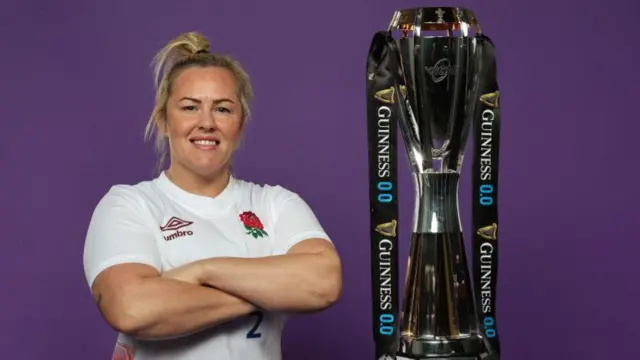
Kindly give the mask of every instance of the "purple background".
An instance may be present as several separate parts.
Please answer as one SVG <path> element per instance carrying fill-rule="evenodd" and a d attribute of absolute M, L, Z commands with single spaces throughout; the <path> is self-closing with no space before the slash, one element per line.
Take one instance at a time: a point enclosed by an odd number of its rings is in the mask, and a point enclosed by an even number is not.
<path fill-rule="evenodd" d="M 88 220 L 97 201 L 113 183 L 132 183 L 149 178 L 155 161 L 151 144 L 142 143 L 143 129 L 152 105 L 151 57 L 168 39 L 184 31 L 199 30 L 211 38 L 213 50 L 235 55 L 251 74 L 257 95 L 244 146 L 235 159 L 238 176 L 252 181 L 283 184 L 304 196 L 334 239 L 344 260 L 344 294 L 340 303 L 325 313 L 293 319 L 284 333 L 286 359 L 372 359 L 368 232 L 368 199 L 364 83 L 366 54 L 374 31 L 385 28 L 395 8 L 460 4 L 472 8 L 497 47 L 504 117 L 501 170 L 501 248 L 498 311 L 505 360 L 631 359 L 640 320 L 637 266 L 640 235 L 638 224 L 637 143 L 639 127 L 636 110 L 638 99 L 637 1 L 552 0 L 432 1 L 385 0 L 261 1 L 67 1 L 4 0 L 0 12 L 2 83 L 0 90 L 1 247 L 0 254 L 0 358 L 10 360 L 109 359 L 116 335 L 102 322 L 91 298 L 82 273 L 82 248 Z M 402 151 L 402 235 L 406 240 L 401 256 L 404 277 L 413 192 L 405 155 Z M 465 225 L 469 225 L 469 164 L 467 158 L 461 203 Z"/>

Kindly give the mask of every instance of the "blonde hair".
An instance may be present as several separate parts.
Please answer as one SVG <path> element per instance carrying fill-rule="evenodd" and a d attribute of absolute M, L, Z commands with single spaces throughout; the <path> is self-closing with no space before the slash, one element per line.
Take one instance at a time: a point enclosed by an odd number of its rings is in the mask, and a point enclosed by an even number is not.
<path fill-rule="evenodd" d="M 166 127 L 167 118 L 166 113 L 167 101 L 171 94 L 175 78 L 184 70 L 192 66 L 207 67 L 219 67 L 227 69 L 232 73 L 236 81 L 242 112 L 242 125 L 250 118 L 249 102 L 253 97 L 253 92 L 248 75 L 237 61 L 227 55 L 222 54 L 210 53 L 210 45 L 206 37 L 197 32 L 186 32 L 171 40 L 155 55 L 152 62 L 155 87 L 155 104 L 145 129 L 145 142 L 155 136 L 155 148 L 159 157 L 156 171 L 160 172 L 168 155 L 167 140 L 158 130 L 162 127 Z"/>

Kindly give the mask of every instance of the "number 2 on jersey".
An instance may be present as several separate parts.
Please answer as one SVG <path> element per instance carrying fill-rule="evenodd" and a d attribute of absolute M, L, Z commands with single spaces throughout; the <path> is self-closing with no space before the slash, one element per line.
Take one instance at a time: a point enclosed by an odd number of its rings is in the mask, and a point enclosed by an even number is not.
<path fill-rule="evenodd" d="M 257 331 L 260 325 L 263 320 L 264 314 L 260 311 L 256 311 L 251 313 L 248 315 L 257 319 L 255 323 L 251 329 L 249 331 L 246 336 L 249 339 L 255 338 L 259 338 L 261 337 L 261 333 Z"/>

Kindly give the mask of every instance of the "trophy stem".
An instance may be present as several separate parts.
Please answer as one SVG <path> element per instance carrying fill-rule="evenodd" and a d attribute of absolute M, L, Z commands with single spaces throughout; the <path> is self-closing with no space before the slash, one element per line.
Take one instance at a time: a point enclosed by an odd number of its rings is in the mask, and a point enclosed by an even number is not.
<path fill-rule="evenodd" d="M 401 339 L 400 354 L 411 358 L 420 357 L 459 357 L 479 354 L 482 343 L 477 334 L 477 322 L 463 235 L 461 228 L 458 207 L 458 196 L 459 174 L 453 173 L 415 173 L 417 193 L 413 236 L 411 242 L 402 313 Z"/>

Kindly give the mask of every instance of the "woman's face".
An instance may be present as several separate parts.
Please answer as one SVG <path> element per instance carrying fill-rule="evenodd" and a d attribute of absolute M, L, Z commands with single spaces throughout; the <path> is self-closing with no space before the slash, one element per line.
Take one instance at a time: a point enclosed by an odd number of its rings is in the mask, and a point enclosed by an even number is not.
<path fill-rule="evenodd" d="M 192 67 L 184 70 L 175 78 L 171 95 L 168 100 L 166 110 L 167 119 L 165 133 L 169 140 L 172 172 L 185 170 L 203 177 L 211 177 L 227 169 L 240 137 L 242 128 L 242 109 L 238 96 L 236 81 L 232 73 L 228 69 L 217 67 Z"/>

